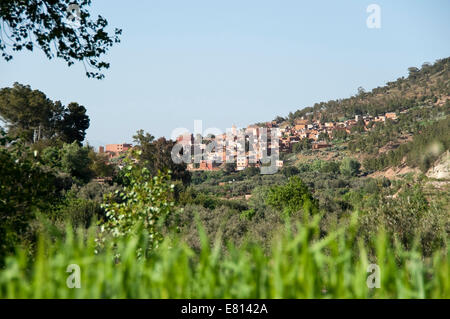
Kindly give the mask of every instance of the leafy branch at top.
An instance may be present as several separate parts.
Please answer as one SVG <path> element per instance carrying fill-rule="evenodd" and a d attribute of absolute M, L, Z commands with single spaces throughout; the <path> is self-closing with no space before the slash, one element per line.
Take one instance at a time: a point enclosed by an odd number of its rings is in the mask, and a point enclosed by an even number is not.
<path fill-rule="evenodd" d="M 115 29 L 112 36 L 106 30 L 108 23 L 106 19 L 100 15 L 94 20 L 87 9 L 91 4 L 91 0 L 1 0 L 0 5 L 0 53 L 7 62 L 13 58 L 9 51 L 20 51 L 24 49 L 32 51 L 36 45 L 41 48 L 49 59 L 56 57 L 64 59 L 70 67 L 76 62 L 82 62 L 85 68 L 87 77 L 101 79 L 105 77 L 101 70 L 108 69 L 110 65 L 101 58 L 113 44 L 120 42 L 121 29 Z M 68 9 L 70 6 L 79 8 L 78 23 L 77 27 L 68 23 L 71 14 Z M 89 71 L 93 68 L 97 71 Z"/>

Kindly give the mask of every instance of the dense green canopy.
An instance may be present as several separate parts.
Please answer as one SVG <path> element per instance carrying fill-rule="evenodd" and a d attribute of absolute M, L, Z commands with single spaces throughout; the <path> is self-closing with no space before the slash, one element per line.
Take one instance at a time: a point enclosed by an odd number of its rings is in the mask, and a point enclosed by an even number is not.
<path fill-rule="evenodd" d="M 85 132 L 89 127 L 90 120 L 86 113 L 85 107 L 76 103 L 71 103 L 66 107 L 59 101 L 54 102 L 47 97 L 44 93 L 38 90 L 32 90 L 30 86 L 15 83 L 12 88 L 4 88 L 0 90 L 0 117 L 7 127 L 10 136 L 19 136 L 30 142 L 45 139 L 58 138 L 65 142 L 69 143 L 76 142 L 81 143 L 85 137 Z"/>

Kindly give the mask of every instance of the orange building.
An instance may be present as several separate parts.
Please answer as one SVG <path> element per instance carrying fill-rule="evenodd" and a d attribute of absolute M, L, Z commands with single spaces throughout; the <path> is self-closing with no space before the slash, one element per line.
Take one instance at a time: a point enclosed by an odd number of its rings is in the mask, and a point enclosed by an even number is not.
<path fill-rule="evenodd" d="M 321 149 L 331 147 L 331 144 L 329 144 L 324 142 L 320 142 L 318 143 L 313 143 L 312 145 L 312 149 L 317 150 L 317 149 Z"/>
<path fill-rule="evenodd" d="M 185 133 L 187 134 L 180 135 L 177 139 L 176 141 L 181 144 L 184 145 L 190 145 L 194 144 L 194 138 L 193 134 Z"/>
<path fill-rule="evenodd" d="M 106 147 L 106 153 L 109 153 L 111 157 L 115 157 L 122 153 L 127 151 L 132 148 L 132 144 L 129 144 L 124 143 L 120 144 L 107 144 Z"/>
<path fill-rule="evenodd" d="M 219 168 L 214 166 L 214 165 L 213 161 L 202 160 L 199 165 L 199 170 L 208 170 L 206 171 L 218 170 Z"/>

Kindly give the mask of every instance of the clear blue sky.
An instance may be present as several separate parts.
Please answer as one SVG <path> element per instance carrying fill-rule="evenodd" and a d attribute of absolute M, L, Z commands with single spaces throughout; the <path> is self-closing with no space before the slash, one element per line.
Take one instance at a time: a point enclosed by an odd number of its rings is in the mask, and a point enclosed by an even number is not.
<path fill-rule="evenodd" d="M 194 119 L 203 120 L 203 127 L 217 127 L 224 130 L 234 124 L 242 126 L 261 121 L 268 121 L 278 115 L 285 116 L 290 112 L 319 102 L 354 95 L 360 85 L 368 90 L 407 74 L 407 68 L 450 56 L 450 0 L 423 1 L 419 0 L 372 1 L 352 0 L 346 1 L 220 0 L 173 0 L 145 1 L 93 0 L 93 10 L 107 17 L 111 25 L 123 28 L 122 43 L 113 48 L 108 55 L 111 67 L 103 81 L 87 79 L 81 64 L 68 68 L 62 60 L 47 60 L 40 51 L 16 54 L 11 62 L 0 61 L 0 87 L 10 86 L 16 81 L 44 92 L 53 100 L 60 100 L 64 103 L 79 102 L 87 108 L 92 122 L 86 139 L 93 145 L 131 141 L 136 130 L 143 129 L 156 136 L 169 136 L 175 127 L 185 127 L 192 130 Z M 368 29 L 366 8 L 371 2 L 381 6 L 381 29 Z"/>

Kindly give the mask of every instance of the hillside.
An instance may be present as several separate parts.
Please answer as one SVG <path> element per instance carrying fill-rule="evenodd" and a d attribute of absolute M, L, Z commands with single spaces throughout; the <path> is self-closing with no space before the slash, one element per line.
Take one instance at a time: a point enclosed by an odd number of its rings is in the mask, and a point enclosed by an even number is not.
<path fill-rule="evenodd" d="M 289 114 L 287 118 L 277 117 L 274 121 L 282 128 L 296 127 L 296 124 L 317 123 L 345 124 L 346 132 L 341 131 L 339 135 L 332 134 L 319 136 L 318 140 L 324 139 L 332 145 L 326 151 L 324 156 L 320 151 L 313 154 L 304 150 L 299 152 L 299 158 L 304 159 L 313 156 L 323 159 L 339 156 L 332 150 L 337 147 L 341 150 L 341 154 L 356 158 L 362 163 L 365 170 L 378 176 L 392 176 L 399 172 L 426 172 L 444 151 L 448 150 L 450 146 L 450 121 L 448 116 L 450 112 L 450 58 L 437 60 L 434 64 L 424 63 L 420 69 L 412 67 L 408 69 L 409 77 L 403 77 L 366 93 L 361 87 L 357 94 L 349 98 L 318 103 L 311 107 L 307 107 Z M 386 114 L 394 114 L 395 118 L 392 122 L 384 119 Z M 359 121 L 352 120 L 359 117 L 374 119 L 375 121 Z M 390 167 L 391 173 L 386 173 L 375 174 L 376 171 L 386 171 Z M 382 125 L 376 122 L 376 118 L 383 118 Z"/>
<path fill-rule="evenodd" d="M 325 121 L 336 121 L 343 118 L 352 118 L 356 115 L 364 115 L 366 114 L 374 116 L 387 112 L 399 112 L 422 103 L 435 105 L 437 106 L 445 104 L 446 101 L 450 99 L 450 57 L 438 60 L 434 64 L 424 63 L 420 69 L 413 67 L 408 68 L 409 73 L 408 77 L 401 77 L 394 81 L 388 83 L 384 86 L 375 88 L 369 92 L 365 92 L 363 88 L 358 89 L 358 94 L 349 98 L 317 103 L 310 107 L 307 107 L 289 114 L 286 118 L 277 117 L 275 120 L 280 123 L 286 121 L 293 124 L 296 119 L 303 117 Z"/>

